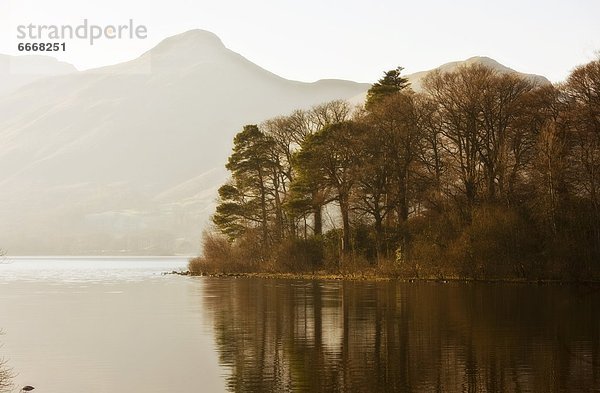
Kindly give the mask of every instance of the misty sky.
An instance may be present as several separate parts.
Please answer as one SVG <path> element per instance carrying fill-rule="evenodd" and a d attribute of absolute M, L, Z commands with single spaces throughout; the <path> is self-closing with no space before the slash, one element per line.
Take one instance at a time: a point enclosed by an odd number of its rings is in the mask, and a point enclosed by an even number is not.
<path fill-rule="evenodd" d="M 105 0 L 92 2 L 77 0 L 0 0 L 0 53 L 17 54 L 16 26 L 22 24 L 79 24 L 85 17 L 92 23 L 101 25 L 126 23 L 130 18 L 148 27 L 148 38 L 144 40 L 103 41 L 91 46 L 86 41 L 67 41 L 68 51 L 55 56 L 83 69 L 125 61 L 141 54 L 166 37 L 194 28 L 210 30 L 218 35 L 226 46 L 278 75 L 295 80 L 310 81 L 325 78 L 340 78 L 368 82 L 376 80 L 384 70 L 400 65 L 409 73 L 432 68 L 446 62 L 465 59 L 472 56 L 489 56 L 508 66 L 523 72 L 543 74 L 553 81 L 563 80 L 573 66 L 592 60 L 600 48 L 600 1 L 596 0 L 514 0 L 493 2 L 477 0 L 432 1 L 356 0 L 337 1 L 315 0 L 173 0 L 158 2 L 135 0 Z"/>

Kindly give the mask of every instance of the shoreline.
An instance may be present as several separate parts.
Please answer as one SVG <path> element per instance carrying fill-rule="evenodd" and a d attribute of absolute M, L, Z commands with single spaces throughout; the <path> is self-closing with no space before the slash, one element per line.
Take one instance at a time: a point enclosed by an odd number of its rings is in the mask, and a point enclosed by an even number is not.
<path fill-rule="evenodd" d="M 448 278 L 420 277 L 399 277 L 360 273 L 337 274 L 321 272 L 311 273 L 271 273 L 267 272 L 209 273 L 204 272 L 200 273 L 193 273 L 188 270 L 186 271 L 179 271 L 163 272 L 162 275 L 174 275 L 196 277 L 227 278 L 248 278 L 271 279 L 302 280 L 357 281 L 394 281 L 412 283 L 420 282 L 441 283 L 484 283 L 495 284 L 499 283 L 514 284 L 560 285 L 596 285 L 600 286 L 600 281 L 596 280 L 571 280 L 549 279 L 536 279 L 501 278 L 491 279 L 463 278 L 452 277 Z"/>

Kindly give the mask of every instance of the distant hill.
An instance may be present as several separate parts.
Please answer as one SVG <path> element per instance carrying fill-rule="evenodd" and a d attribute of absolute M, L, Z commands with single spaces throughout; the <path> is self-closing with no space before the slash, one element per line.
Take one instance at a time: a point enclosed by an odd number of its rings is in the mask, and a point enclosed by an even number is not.
<path fill-rule="evenodd" d="M 260 122 L 270 117 L 335 99 L 346 99 L 365 91 L 369 85 L 340 80 L 327 80 L 309 83 L 287 80 L 265 70 L 225 47 L 215 34 L 200 30 L 194 30 L 166 39 L 134 61 L 79 73 L 57 61 L 56 76 L 32 79 L 10 94 L 0 95 L 0 247 L 12 254 L 155 254 L 196 253 L 202 228 L 212 211 L 216 188 L 226 177 L 223 167 L 230 150 L 232 138 L 245 124 Z M 11 79 L 4 70 L 0 80 Z"/>
<path fill-rule="evenodd" d="M 473 64 L 481 64 L 502 73 L 515 73 L 524 77 L 540 85 L 552 84 L 548 79 L 543 76 L 532 74 L 521 73 L 503 65 L 488 57 L 476 56 L 478 57 L 472 57 L 466 60 L 446 63 L 432 70 L 422 71 L 406 75 L 412 89 L 417 92 L 423 92 L 422 81 L 430 72 L 437 70 L 444 72 L 450 72 L 454 71 L 461 66 L 467 66 Z M 357 103 L 364 102 L 366 96 L 366 92 L 352 98 L 351 101 Z"/>
<path fill-rule="evenodd" d="M 466 60 L 447 63 L 440 66 L 435 69 L 444 72 L 451 72 L 462 66 L 474 64 L 480 64 L 488 67 L 503 73 L 516 73 L 538 84 L 550 84 L 551 82 L 546 78 L 542 76 L 533 74 L 524 74 L 507 67 L 488 57 L 472 57 Z M 429 73 L 433 70 L 429 70 L 411 74 L 407 76 L 411 83 L 411 87 L 416 91 L 422 91 L 422 81 L 426 76 Z"/>
<path fill-rule="evenodd" d="M 245 125 L 335 99 L 351 99 L 361 103 L 369 85 L 340 80 L 327 80 L 305 83 L 284 79 L 258 66 L 225 47 L 217 36 L 204 30 L 194 30 L 166 39 L 138 58 L 121 64 L 80 72 L 70 65 L 45 57 L 32 56 L 18 57 L 0 56 L 0 246 L 12 255 L 35 254 L 56 255 L 145 254 L 164 255 L 197 253 L 201 232 L 213 211 L 217 188 L 227 177 L 224 165 L 230 152 L 232 137 Z M 488 58 L 481 57 L 443 65 L 441 69 L 450 70 L 461 64 L 480 62 L 502 71 L 515 72 Z M 418 89 L 426 71 L 409 75 L 413 88 Z M 550 83 L 541 76 L 528 76 L 543 83 Z"/>
<path fill-rule="evenodd" d="M 30 55 L 26 56 L 12 56 L 0 54 L 0 96 L 12 92 L 21 87 L 45 77 L 52 76 L 69 74 L 77 71 L 75 67 L 67 63 L 59 61 L 51 57 L 45 56 Z"/>

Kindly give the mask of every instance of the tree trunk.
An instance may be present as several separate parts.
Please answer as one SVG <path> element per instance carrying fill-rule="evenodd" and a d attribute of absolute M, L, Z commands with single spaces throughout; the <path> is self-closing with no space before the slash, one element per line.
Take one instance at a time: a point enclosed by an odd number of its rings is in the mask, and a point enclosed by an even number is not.
<path fill-rule="evenodd" d="M 313 227 L 314 225 L 313 233 L 316 237 L 322 235 L 322 208 L 320 205 L 316 205 L 314 206 L 313 207 L 313 212 L 314 220 Z"/>
<path fill-rule="evenodd" d="M 267 245 L 268 237 L 267 217 L 266 198 L 266 191 L 264 183 L 264 178 L 263 173 L 259 171 L 260 190 L 261 212 L 261 222 L 262 238 L 263 246 Z"/>
<path fill-rule="evenodd" d="M 341 246 L 342 254 L 349 250 L 350 243 L 350 234 L 349 211 L 349 206 L 348 195 L 344 194 L 340 194 L 339 200 L 340 206 L 340 210 L 342 218 L 343 229 L 342 230 L 342 248 Z"/>
<path fill-rule="evenodd" d="M 375 233 L 376 251 L 377 259 L 380 260 L 382 256 L 381 254 L 382 252 L 383 227 L 382 223 L 384 221 L 383 220 L 380 213 L 377 209 L 374 215 L 375 222 L 374 225 Z"/>

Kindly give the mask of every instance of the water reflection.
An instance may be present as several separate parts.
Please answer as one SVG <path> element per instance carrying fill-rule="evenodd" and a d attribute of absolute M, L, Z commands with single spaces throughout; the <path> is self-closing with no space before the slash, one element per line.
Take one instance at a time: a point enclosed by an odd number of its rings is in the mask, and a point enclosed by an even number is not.
<path fill-rule="evenodd" d="M 211 317 L 221 365 L 229 371 L 228 390 L 235 392 L 425 392 L 517 392 L 600 391 L 600 321 L 598 314 L 600 299 L 597 293 L 581 288 L 495 284 L 453 284 L 378 282 L 341 282 L 203 278 L 203 305 Z"/>

